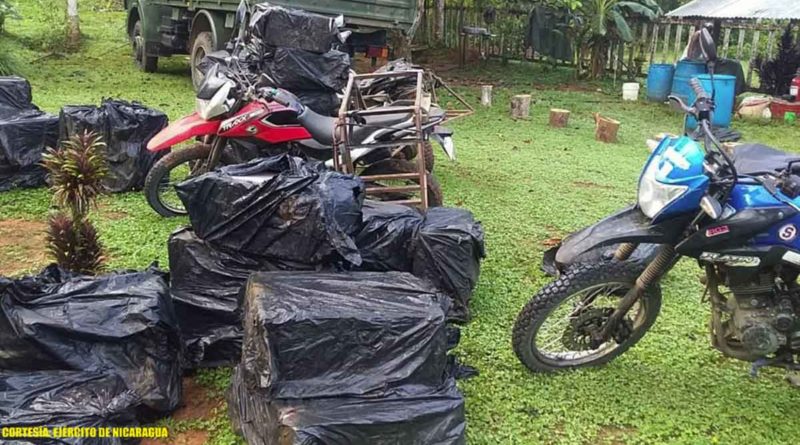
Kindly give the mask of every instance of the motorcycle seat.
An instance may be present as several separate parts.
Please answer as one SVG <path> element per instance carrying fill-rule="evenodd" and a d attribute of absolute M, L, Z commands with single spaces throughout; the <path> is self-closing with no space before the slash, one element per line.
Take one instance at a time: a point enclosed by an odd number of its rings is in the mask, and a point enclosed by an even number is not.
<path fill-rule="evenodd" d="M 753 175 L 759 172 L 772 171 L 779 172 L 787 168 L 790 161 L 800 160 L 800 153 L 789 153 L 761 144 L 744 144 L 736 147 L 733 151 L 733 162 L 738 174 L 745 175 Z"/>
<path fill-rule="evenodd" d="M 358 144 L 379 129 L 398 126 L 410 120 L 414 116 L 410 113 L 392 113 L 383 115 L 374 115 L 364 116 L 362 124 L 353 125 L 350 144 Z M 298 116 L 298 120 L 317 142 L 329 146 L 333 144 L 333 133 L 337 122 L 337 118 L 321 115 L 308 108 L 307 108 Z"/>

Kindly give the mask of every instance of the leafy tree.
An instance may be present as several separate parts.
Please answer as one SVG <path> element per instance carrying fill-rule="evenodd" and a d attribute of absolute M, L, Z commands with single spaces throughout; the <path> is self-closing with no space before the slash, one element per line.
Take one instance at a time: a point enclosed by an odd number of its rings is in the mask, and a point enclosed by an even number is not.
<path fill-rule="evenodd" d="M 604 75 L 607 58 L 608 50 L 612 43 L 622 41 L 629 43 L 634 41 L 634 37 L 629 20 L 636 18 L 643 18 L 650 21 L 656 20 L 662 11 L 657 3 L 653 0 L 585 0 L 575 12 L 583 17 L 581 28 L 578 32 L 579 42 L 584 48 L 588 48 L 591 55 L 590 76 L 594 78 Z"/>
<path fill-rule="evenodd" d="M 47 237 L 48 249 L 58 264 L 65 269 L 80 273 L 96 273 L 102 269 L 105 259 L 102 246 L 95 229 L 88 217 L 89 212 L 96 204 L 97 198 L 105 191 L 102 182 L 108 173 L 104 152 L 105 145 L 98 134 L 86 132 L 80 135 L 74 135 L 58 149 L 49 148 L 44 155 L 42 163 L 49 174 L 50 188 L 53 193 L 53 202 L 59 209 L 49 220 Z"/>
<path fill-rule="evenodd" d="M 5 21 L 7 18 L 18 19 L 16 20 L 22 19 L 15 7 L 11 4 L 9 0 L 0 0 L 0 33 L 4 32 Z"/>

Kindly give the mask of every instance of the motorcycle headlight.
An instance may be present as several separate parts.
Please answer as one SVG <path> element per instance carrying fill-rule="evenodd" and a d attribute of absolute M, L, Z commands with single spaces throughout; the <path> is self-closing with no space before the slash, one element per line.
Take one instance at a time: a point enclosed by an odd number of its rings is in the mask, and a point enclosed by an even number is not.
<path fill-rule="evenodd" d="M 658 159 L 653 159 L 647 167 L 640 180 L 638 192 L 638 204 L 644 214 L 650 218 L 653 218 L 688 190 L 688 186 L 672 185 L 662 183 L 657 180 L 659 173 L 659 164 Z M 664 163 L 664 168 L 671 168 L 672 164 Z"/>
<path fill-rule="evenodd" d="M 220 86 L 210 99 L 204 99 L 196 98 L 196 110 L 202 119 L 209 120 L 224 114 L 230 110 L 230 104 L 228 98 L 233 85 L 229 81 Z"/>

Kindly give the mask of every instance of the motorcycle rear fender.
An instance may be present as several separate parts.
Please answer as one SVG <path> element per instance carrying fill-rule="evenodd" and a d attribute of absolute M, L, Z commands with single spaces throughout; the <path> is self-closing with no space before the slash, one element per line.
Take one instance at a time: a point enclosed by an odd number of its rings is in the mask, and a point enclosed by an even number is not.
<path fill-rule="evenodd" d="M 162 151 L 168 149 L 176 144 L 199 136 L 216 135 L 219 129 L 221 121 L 217 120 L 210 121 L 202 119 L 196 112 L 172 123 L 157 134 L 148 142 L 147 149 L 152 152 Z"/>
<path fill-rule="evenodd" d="M 626 243 L 649 244 L 653 245 L 662 244 L 675 244 L 692 217 L 691 213 L 655 224 L 635 206 L 630 206 L 607 217 L 595 224 L 573 233 L 568 236 L 558 245 L 546 252 L 543 259 L 543 268 L 547 273 L 556 274 L 574 263 L 583 255 L 600 248 Z"/>

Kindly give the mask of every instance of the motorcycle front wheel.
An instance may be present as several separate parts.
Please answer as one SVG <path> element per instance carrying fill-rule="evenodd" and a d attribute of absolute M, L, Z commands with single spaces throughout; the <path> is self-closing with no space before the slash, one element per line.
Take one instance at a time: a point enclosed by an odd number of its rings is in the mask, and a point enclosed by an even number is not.
<path fill-rule="evenodd" d="M 147 202 L 159 215 L 166 217 L 174 217 L 188 214 L 175 190 L 175 185 L 189 178 L 207 172 L 207 164 L 211 148 L 208 144 L 198 143 L 187 148 L 173 151 L 162 158 L 151 168 L 145 180 L 144 191 Z"/>
<path fill-rule="evenodd" d="M 619 301 L 634 284 L 642 269 L 641 265 L 613 260 L 577 265 L 539 291 L 529 302 L 518 316 L 513 331 L 513 348 L 519 360 L 533 372 L 551 372 L 606 364 L 626 351 L 640 340 L 655 322 L 661 307 L 661 291 L 657 284 L 650 287 L 625 316 L 611 339 L 597 347 L 592 347 L 591 334 L 602 326 L 616 307 Z"/>

